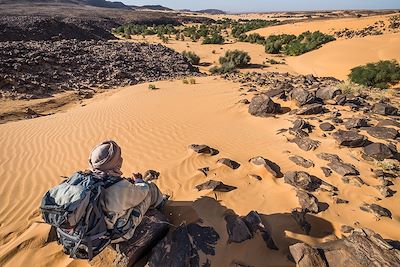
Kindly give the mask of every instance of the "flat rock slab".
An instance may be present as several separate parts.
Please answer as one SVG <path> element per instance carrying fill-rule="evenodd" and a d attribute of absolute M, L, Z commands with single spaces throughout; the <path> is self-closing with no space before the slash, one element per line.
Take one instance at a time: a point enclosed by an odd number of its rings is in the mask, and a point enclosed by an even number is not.
<path fill-rule="evenodd" d="M 227 185 L 220 181 L 210 180 L 206 182 L 196 186 L 196 188 L 199 191 L 211 189 L 214 191 L 219 192 L 229 192 L 238 188 L 234 186 Z"/>
<path fill-rule="evenodd" d="M 396 139 L 396 138 L 398 135 L 398 131 L 392 128 L 386 127 L 367 127 L 365 128 L 361 128 L 364 130 L 371 136 L 380 139 Z"/>
<path fill-rule="evenodd" d="M 350 130 L 355 128 L 366 127 L 368 126 L 368 122 L 367 119 L 363 118 L 349 118 L 344 124 L 346 128 L 346 129 Z"/>
<path fill-rule="evenodd" d="M 392 217 L 392 213 L 387 209 L 379 205 L 375 204 L 369 204 L 365 203 L 360 206 L 360 210 L 371 213 L 378 217 L 387 217 L 391 219 Z"/>
<path fill-rule="evenodd" d="M 320 142 L 307 137 L 299 138 L 301 137 L 296 137 L 291 141 L 293 142 L 301 149 L 305 151 L 315 150 L 315 149 L 319 147 L 320 143 Z"/>
<path fill-rule="evenodd" d="M 320 129 L 324 131 L 333 131 L 335 128 L 335 126 L 328 122 L 323 122 L 325 123 L 321 123 L 319 126 Z"/>
<path fill-rule="evenodd" d="M 348 163 L 344 163 L 340 161 L 334 161 L 327 164 L 328 167 L 337 173 L 344 176 L 349 175 L 358 175 L 359 173 L 359 172 L 354 165 Z"/>
<path fill-rule="evenodd" d="M 334 154 L 322 152 L 323 153 L 318 153 L 317 156 L 319 158 L 326 161 L 333 162 L 339 161 L 339 162 L 341 161 L 340 157 Z"/>
<path fill-rule="evenodd" d="M 304 106 L 296 111 L 296 115 L 307 115 L 320 114 L 324 112 L 324 110 L 323 105 L 319 104 L 312 104 Z"/>
<path fill-rule="evenodd" d="M 267 159 L 260 156 L 258 156 L 253 158 L 252 158 L 248 161 L 251 163 L 258 166 L 262 166 L 270 173 L 276 178 L 279 178 L 283 176 L 283 175 L 279 166 L 275 163 Z"/>
<path fill-rule="evenodd" d="M 217 162 L 227 166 L 232 169 L 236 169 L 240 167 L 240 164 L 237 162 L 233 160 L 226 158 L 222 158 L 217 161 Z"/>
<path fill-rule="evenodd" d="M 354 131 L 349 131 L 339 130 L 332 134 L 333 138 L 337 141 L 339 145 L 344 146 L 355 148 L 356 147 L 362 147 L 366 144 L 368 139 L 363 135 L 359 134 L 358 133 Z"/>
<path fill-rule="evenodd" d="M 304 243 L 298 243 L 289 247 L 290 252 L 295 262 L 297 267 L 307 267 L 311 266 L 316 267 L 341 266 L 355 266 L 360 267 L 367 266 L 371 267 L 392 266 L 400 266 L 400 251 L 387 242 L 379 235 L 367 229 L 354 229 L 349 237 L 316 245 L 312 247 Z"/>
<path fill-rule="evenodd" d="M 314 191 L 321 186 L 322 182 L 322 180 L 303 171 L 290 171 L 285 173 L 284 178 L 284 182 L 289 184 L 296 188 L 308 191 Z"/>
<path fill-rule="evenodd" d="M 303 209 L 309 211 L 313 213 L 317 213 L 319 212 L 318 203 L 319 203 L 317 198 L 311 194 L 301 190 L 298 190 L 296 193 L 300 206 Z"/>
<path fill-rule="evenodd" d="M 297 165 L 301 166 L 305 168 L 315 167 L 313 162 L 302 157 L 301 156 L 294 155 L 289 157 L 289 159 Z"/>
<path fill-rule="evenodd" d="M 368 157 L 372 158 L 376 160 L 381 161 L 385 159 L 389 159 L 394 157 L 394 153 L 393 152 L 387 145 L 380 143 L 372 143 L 363 148 L 364 154 Z"/>
<path fill-rule="evenodd" d="M 289 99 L 295 102 L 297 106 L 303 106 L 307 104 L 311 104 L 315 102 L 315 96 L 312 92 L 299 88 L 295 88 L 289 92 Z"/>
<path fill-rule="evenodd" d="M 377 113 L 375 114 L 386 115 L 392 115 L 394 116 L 398 114 L 398 108 L 395 107 L 389 104 L 385 103 L 377 103 L 372 106 L 372 112 Z"/>
<path fill-rule="evenodd" d="M 387 119 L 382 119 L 384 120 L 380 120 L 376 125 L 377 127 L 392 126 L 399 128 L 400 128 L 400 122 L 395 120 Z"/>
<path fill-rule="evenodd" d="M 219 154 L 219 151 L 216 149 L 215 149 L 203 144 L 201 145 L 195 144 L 191 144 L 189 147 L 189 149 L 191 149 L 196 152 L 196 153 L 201 154 L 215 155 Z"/>

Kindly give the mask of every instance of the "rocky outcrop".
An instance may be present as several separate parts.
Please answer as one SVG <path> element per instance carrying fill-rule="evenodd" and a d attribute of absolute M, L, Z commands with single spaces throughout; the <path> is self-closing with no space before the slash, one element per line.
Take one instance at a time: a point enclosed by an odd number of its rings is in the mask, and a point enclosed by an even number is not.
<path fill-rule="evenodd" d="M 339 145 L 343 146 L 352 147 L 352 148 L 357 147 L 361 147 L 365 145 L 367 141 L 367 139 L 364 135 L 358 134 L 358 133 L 354 131 L 349 131 L 339 130 L 332 134 L 332 137 L 337 141 Z"/>
<path fill-rule="evenodd" d="M 198 69 L 194 67 L 180 54 L 162 45 L 152 45 L 141 43 L 90 41 L 65 40 L 53 42 L 43 41 L 19 42 L 0 42 L 0 90 L 3 94 L 11 97 L 24 96 L 28 98 L 46 97 L 51 94 L 67 90 L 81 90 L 89 88 L 100 88 L 105 89 L 113 87 L 131 85 L 147 81 L 155 81 L 163 79 L 188 75 L 199 75 Z"/>
<path fill-rule="evenodd" d="M 298 243 L 289 247 L 292 256 L 295 262 L 298 267 L 307 267 L 311 266 L 316 267 L 339 266 L 352 266 L 359 267 L 368 266 L 372 267 L 389 266 L 400 266 L 400 251 L 387 242 L 379 235 L 367 229 L 355 229 L 350 236 L 337 240 L 315 245 L 312 247 L 304 243 Z"/>
<path fill-rule="evenodd" d="M 273 102 L 271 98 L 265 94 L 261 94 L 254 97 L 253 98 L 250 103 L 248 110 L 249 113 L 254 116 L 265 117 L 267 117 L 280 112 L 281 107 L 278 103 Z"/>

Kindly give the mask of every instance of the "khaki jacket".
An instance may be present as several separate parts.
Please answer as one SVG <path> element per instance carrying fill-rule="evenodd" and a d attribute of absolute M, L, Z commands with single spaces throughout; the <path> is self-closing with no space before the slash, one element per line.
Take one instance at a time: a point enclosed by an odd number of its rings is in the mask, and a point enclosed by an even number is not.
<path fill-rule="evenodd" d="M 112 241 L 115 243 L 130 239 L 133 235 L 136 227 L 142 220 L 144 215 L 148 209 L 157 207 L 163 201 L 163 195 L 155 184 L 142 181 L 134 184 L 125 179 L 122 180 L 106 189 L 102 204 L 103 210 L 106 215 L 106 223 L 108 229 L 117 229 L 122 231 L 120 232 L 127 232 L 124 236 Z"/>

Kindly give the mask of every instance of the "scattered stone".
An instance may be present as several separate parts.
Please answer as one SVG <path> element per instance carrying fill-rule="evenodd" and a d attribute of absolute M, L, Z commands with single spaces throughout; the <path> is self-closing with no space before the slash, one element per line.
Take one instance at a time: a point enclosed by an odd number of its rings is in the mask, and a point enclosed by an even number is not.
<path fill-rule="evenodd" d="M 397 115 L 398 111 L 398 108 L 395 107 L 390 105 L 391 104 L 383 103 L 377 103 L 372 106 L 372 111 L 375 113 L 382 115 Z"/>
<path fill-rule="evenodd" d="M 196 153 L 201 154 L 208 154 L 212 156 L 219 154 L 219 151 L 216 149 L 215 149 L 203 144 L 204 145 L 193 144 L 188 147 L 196 152 Z"/>
<path fill-rule="evenodd" d="M 200 168 L 197 170 L 201 172 L 207 177 L 208 176 L 209 168 L 210 167 L 202 167 L 204 168 Z"/>
<path fill-rule="evenodd" d="M 355 186 L 360 187 L 363 185 L 367 185 L 366 184 L 360 177 L 356 176 L 343 176 L 342 179 L 343 182 L 347 184 L 350 184 Z"/>
<path fill-rule="evenodd" d="M 398 135 L 398 131 L 392 128 L 384 127 L 366 127 L 368 128 L 363 128 L 364 131 L 365 129 L 367 133 L 373 137 L 380 139 L 396 139 L 396 138 Z"/>
<path fill-rule="evenodd" d="M 303 106 L 307 104 L 312 104 L 315 100 L 315 95 L 310 92 L 300 88 L 296 88 L 292 90 L 291 90 L 289 94 L 289 99 L 295 102 L 297 106 Z"/>
<path fill-rule="evenodd" d="M 290 156 L 289 159 L 296 164 L 305 168 L 307 168 L 314 167 L 314 163 L 311 161 L 304 158 L 300 156 L 292 155 L 294 156 Z"/>
<path fill-rule="evenodd" d="M 272 238 L 272 237 L 267 228 L 262 221 L 260 215 L 255 211 L 250 211 L 246 216 L 242 218 L 249 230 L 253 237 L 257 232 L 260 232 L 265 243 L 266 243 L 267 247 L 274 250 L 278 250 L 278 248 Z"/>
<path fill-rule="evenodd" d="M 289 134 L 290 134 L 296 137 L 300 138 L 304 138 L 309 136 L 309 134 L 303 130 L 298 128 L 289 128 Z"/>
<path fill-rule="evenodd" d="M 396 192 L 396 191 L 391 190 L 388 186 L 384 185 L 379 185 L 374 187 L 377 188 L 383 197 L 389 197 L 393 196 Z"/>
<path fill-rule="evenodd" d="M 310 131 L 311 133 L 312 127 L 306 120 L 300 119 L 296 119 L 293 123 L 293 127 L 291 128 L 296 129 L 307 129 L 309 133 Z"/>
<path fill-rule="evenodd" d="M 318 213 L 319 209 L 318 208 L 318 199 L 314 196 L 304 191 L 298 190 L 296 193 L 297 199 L 298 197 L 299 203 L 301 208 L 314 213 Z"/>
<path fill-rule="evenodd" d="M 354 229 L 353 227 L 346 225 L 342 225 L 340 229 L 342 231 L 340 232 L 347 233 L 351 233 Z"/>
<path fill-rule="evenodd" d="M 249 229 L 243 219 L 238 216 L 239 215 L 233 214 L 229 214 L 225 216 L 226 226 L 229 238 L 228 239 L 228 243 L 234 242 L 235 243 L 240 243 L 253 237 Z"/>
<path fill-rule="evenodd" d="M 307 214 L 307 210 L 299 208 L 295 208 L 297 209 L 293 209 L 291 213 L 292 216 L 296 222 L 302 229 L 307 236 L 310 233 L 311 229 L 311 225 L 310 223 L 306 221 L 305 215 Z"/>
<path fill-rule="evenodd" d="M 327 164 L 327 166 L 337 173 L 344 176 L 351 175 L 358 175 L 359 173 L 359 172 L 354 165 L 348 163 L 344 163 L 340 161 L 332 161 Z"/>
<path fill-rule="evenodd" d="M 366 127 L 368 126 L 368 121 L 364 118 L 350 118 L 352 119 L 348 119 L 344 124 L 346 128 L 346 129 L 350 130 L 355 128 Z"/>
<path fill-rule="evenodd" d="M 400 266 L 400 251 L 388 243 L 379 235 L 367 229 L 354 229 L 350 236 L 345 238 L 315 245 L 315 247 L 312 247 L 304 243 L 298 243 L 289 247 L 290 252 L 295 262 L 298 267 L 307 267 L 311 266 L 316 267 L 341 266 L 368 266 L 372 267 L 387 266 Z"/>
<path fill-rule="evenodd" d="M 271 161 L 260 156 L 259 156 L 252 158 L 248 161 L 251 163 L 255 165 L 262 166 L 264 166 L 267 171 L 272 174 L 275 178 L 279 178 L 283 176 L 283 174 L 282 174 L 279 166 L 275 163 Z"/>
<path fill-rule="evenodd" d="M 394 155 L 392 151 L 389 147 L 384 144 L 380 143 L 372 143 L 363 148 L 363 150 L 366 156 L 377 160 L 379 161 L 383 161 L 381 160 L 392 158 Z"/>
<path fill-rule="evenodd" d="M 325 122 L 319 125 L 319 126 L 321 130 L 326 131 L 331 131 L 335 129 L 335 126 L 327 122 Z"/>
<path fill-rule="evenodd" d="M 320 114 L 324 112 L 324 109 L 322 105 L 320 104 L 312 104 L 304 106 L 296 111 L 296 115 L 307 115 Z"/>
<path fill-rule="evenodd" d="M 321 186 L 322 180 L 303 171 L 290 171 L 285 173 L 284 178 L 284 182 L 289 184 L 295 187 L 295 188 L 302 189 L 308 191 L 314 191 Z"/>
<path fill-rule="evenodd" d="M 334 203 L 337 204 L 348 204 L 349 202 L 350 201 L 343 199 L 339 198 L 335 197 L 337 198 L 334 198 Z"/>
<path fill-rule="evenodd" d="M 331 100 L 335 98 L 337 96 L 342 94 L 342 91 L 339 89 L 335 87 L 325 87 L 318 89 L 316 92 L 316 97 L 321 99 L 325 101 L 326 100 Z"/>
<path fill-rule="evenodd" d="M 331 176 L 332 172 L 331 169 L 330 169 L 326 167 L 321 167 L 321 169 L 323 172 L 325 176 L 326 177 L 327 177 Z"/>
<path fill-rule="evenodd" d="M 247 99 L 243 99 L 241 100 L 237 103 L 246 104 L 244 105 L 250 104 L 250 101 Z"/>
<path fill-rule="evenodd" d="M 222 158 L 217 161 L 217 162 L 227 166 L 232 169 L 236 169 L 240 167 L 240 164 L 237 162 L 233 160 L 226 158 Z"/>
<path fill-rule="evenodd" d="M 249 177 L 257 180 L 260 181 L 262 180 L 262 177 L 258 175 L 252 174 L 248 174 Z"/>
<path fill-rule="evenodd" d="M 280 105 L 272 101 L 270 97 L 265 94 L 259 94 L 261 95 L 254 96 L 251 101 L 249 107 L 248 111 L 251 115 L 255 116 L 264 117 L 272 116 L 270 115 L 275 114 L 280 113 L 281 109 Z"/>
<path fill-rule="evenodd" d="M 391 212 L 387 209 L 379 205 L 375 204 L 369 204 L 365 203 L 360 206 L 360 208 L 361 210 L 366 212 L 373 213 L 375 216 L 380 217 L 385 217 L 392 218 L 392 216 Z"/>
<path fill-rule="evenodd" d="M 299 138 L 301 137 L 296 137 L 291 141 L 293 142 L 301 149 L 305 151 L 315 150 L 315 149 L 319 147 L 320 143 L 319 141 L 313 140 L 307 137 Z"/>
<path fill-rule="evenodd" d="M 394 120 L 388 119 L 383 119 L 378 122 L 376 126 L 379 127 L 389 126 L 393 126 L 399 128 L 400 128 L 400 122 Z"/>
<path fill-rule="evenodd" d="M 343 146 L 352 147 L 352 148 L 356 147 L 360 147 L 364 146 L 367 142 L 368 139 L 363 135 L 361 135 L 354 131 L 349 131 L 339 130 L 332 134 L 332 137 L 337 141 L 339 145 Z"/>
<path fill-rule="evenodd" d="M 337 162 L 337 161 L 341 162 L 341 161 L 340 157 L 334 154 L 332 154 L 323 152 L 318 154 L 317 153 L 317 157 L 323 160 L 331 162 Z"/>
<path fill-rule="evenodd" d="M 210 180 L 206 182 L 196 186 L 196 189 L 198 189 L 198 191 L 210 189 L 217 192 L 229 192 L 238 188 L 234 186 L 227 185 L 220 181 Z"/>

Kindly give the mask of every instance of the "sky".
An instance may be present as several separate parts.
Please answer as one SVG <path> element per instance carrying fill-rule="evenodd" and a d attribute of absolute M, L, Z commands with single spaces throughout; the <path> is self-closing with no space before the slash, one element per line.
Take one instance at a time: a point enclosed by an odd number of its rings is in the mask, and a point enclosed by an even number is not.
<path fill-rule="evenodd" d="M 274 11 L 292 11 L 321 10 L 356 9 L 400 9 L 400 0 L 196 0 L 120 0 L 126 4 L 133 5 L 161 5 L 175 9 L 187 9 L 196 10 L 213 8 L 231 12 L 251 12 Z"/>

